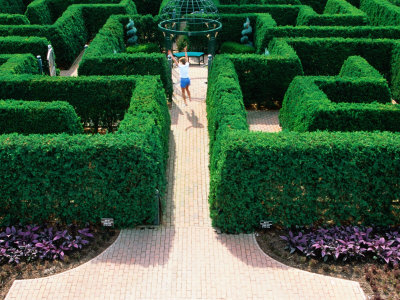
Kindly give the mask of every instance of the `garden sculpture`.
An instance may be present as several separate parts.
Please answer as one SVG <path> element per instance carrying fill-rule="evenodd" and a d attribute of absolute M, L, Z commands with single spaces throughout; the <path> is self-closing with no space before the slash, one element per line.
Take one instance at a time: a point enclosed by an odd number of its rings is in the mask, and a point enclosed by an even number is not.
<path fill-rule="evenodd" d="M 245 23 L 243 25 L 244 28 L 241 33 L 242 33 L 241 43 L 244 44 L 246 44 L 250 46 L 253 46 L 253 44 L 249 39 L 248 35 L 252 33 L 252 27 L 251 27 L 249 18 L 247 18 Z"/>
<path fill-rule="evenodd" d="M 127 32 L 127 38 L 128 36 L 127 45 L 129 46 L 136 45 L 137 43 L 138 38 L 136 34 L 137 32 L 137 30 L 135 26 L 134 27 L 134 22 L 131 18 L 129 21 L 129 22 L 126 27 L 128 31 Z"/>

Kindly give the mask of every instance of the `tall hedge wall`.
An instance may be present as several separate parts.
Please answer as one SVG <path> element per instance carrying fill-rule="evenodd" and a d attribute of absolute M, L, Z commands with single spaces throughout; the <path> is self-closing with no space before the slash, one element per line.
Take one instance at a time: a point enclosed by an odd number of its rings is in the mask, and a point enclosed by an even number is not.
<path fill-rule="evenodd" d="M 281 40 L 286 42 L 293 48 L 300 59 L 305 75 L 334 75 L 338 74 L 343 63 L 349 56 L 358 55 L 364 58 L 387 79 L 390 84 L 394 99 L 398 99 L 400 95 L 400 87 L 398 84 L 400 76 L 400 64 L 398 63 L 399 53 L 399 44 L 396 40 L 376 39 L 354 39 L 332 38 L 285 38 Z"/>
<path fill-rule="evenodd" d="M 69 2 L 58 0 L 36 0 L 29 5 L 31 11 L 35 11 L 35 18 L 31 15 L 27 14 L 33 24 L 53 24 L 51 25 L 0 26 L 0 36 L 16 35 L 21 36 L 36 36 L 45 37 L 49 40 L 53 47 L 56 55 L 57 65 L 67 69 L 83 49 L 84 45 L 97 34 L 98 30 L 102 27 L 110 15 L 115 14 L 136 14 L 135 3 L 131 0 L 125 0 L 113 1 L 118 4 L 76 4 L 69 6 Z M 105 3 L 105 0 L 95 0 L 91 1 L 87 0 L 80 0 L 72 2 L 77 3 Z M 51 11 L 56 17 L 54 24 L 51 15 Z M 39 18 L 46 18 L 46 20 L 36 20 Z M 51 10 L 52 5 L 56 5 Z M 62 13 L 60 17 L 57 16 Z M 37 6 L 39 7 L 33 10 Z"/>
<path fill-rule="evenodd" d="M 67 102 L 73 106 L 83 122 L 88 122 L 92 121 L 98 124 L 109 124 L 122 119 L 126 109 L 129 107 L 130 99 L 136 81 L 134 77 L 118 76 L 101 77 L 97 76 L 91 76 L 75 78 L 26 75 L 9 75 L 5 76 L 0 76 L 0 99 L 7 99 L 28 100 L 33 101 L 38 100 L 48 102 L 58 100 Z"/>
<path fill-rule="evenodd" d="M 131 91 L 133 107 L 137 110 L 127 112 L 123 131 L 119 134 L 95 135 L 31 135 L 25 136 L 14 134 L 0 136 L 0 160 L 5 163 L 0 164 L 0 224 L 20 223 L 40 223 L 44 221 L 57 219 L 62 222 L 98 222 L 101 217 L 113 217 L 117 227 L 130 227 L 153 222 L 158 210 L 158 204 L 155 200 L 155 190 L 157 189 L 163 194 L 165 187 L 165 165 L 167 149 L 163 148 L 168 144 L 168 130 L 170 122 L 165 95 L 157 77 L 135 77 L 124 77 L 127 81 L 134 82 L 137 89 Z M 135 126 L 135 121 L 144 116 L 159 127 L 149 126 Z M 137 102 L 144 102 L 148 105 L 136 105 Z M 113 88 L 113 93 L 122 93 L 117 89 Z M 152 100 L 155 104 L 149 110 Z M 129 118 L 133 122 L 127 126 Z M 21 186 L 28 187 L 21 190 Z M 78 78 L 84 81 L 88 79 Z"/>
<path fill-rule="evenodd" d="M 39 74 L 39 69 L 38 65 L 37 60 L 32 54 L 15 54 L 11 55 L 0 55 L 0 75 L 11 74 Z"/>
<path fill-rule="evenodd" d="M 23 134 L 42 134 L 61 133 L 76 134 L 83 133 L 83 128 L 78 116 L 72 106 L 65 102 L 59 101 L 55 101 L 47 103 L 35 101 L 0 100 L 0 134 L 16 133 Z"/>
<path fill-rule="evenodd" d="M 328 0 L 326 7 L 323 14 L 319 14 L 314 11 L 311 7 L 307 6 L 303 6 L 300 10 L 297 18 L 296 25 L 299 26 L 351 26 L 367 25 L 368 21 L 367 15 L 350 4 L 344 0 Z"/>
<path fill-rule="evenodd" d="M 391 104 L 391 96 L 386 82 L 383 78 L 379 79 L 373 78 L 366 78 L 360 79 L 356 78 L 320 77 L 298 77 L 294 79 L 286 92 L 279 118 L 282 128 L 292 131 L 305 132 L 309 132 L 318 130 L 341 131 L 400 131 L 398 120 L 400 116 L 400 108 L 396 105 Z"/>
<path fill-rule="evenodd" d="M 349 133 L 332 133 L 326 132 L 304 133 L 291 132 L 279 133 L 266 133 L 242 131 L 227 131 L 224 135 L 216 169 L 211 180 L 210 194 L 211 212 L 214 225 L 227 232 L 237 232 L 250 231 L 259 226 L 259 222 L 266 219 L 286 226 L 333 222 L 339 224 L 350 222 L 354 224 L 360 223 L 365 224 L 386 225 L 399 223 L 399 209 L 394 200 L 399 198 L 399 179 L 396 175 L 400 170 L 400 135 L 386 132 L 374 133 L 353 132 Z"/>
<path fill-rule="evenodd" d="M 27 19 L 25 15 L 17 14 L 1 14 L 0 12 L 0 24 L 5 25 L 24 25 L 29 24 L 29 20 Z"/>
<path fill-rule="evenodd" d="M 395 39 L 400 35 L 400 26 L 319 26 L 278 26 L 271 16 L 268 14 L 264 14 L 258 16 L 255 34 L 255 42 L 257 53 L 264 53 L 264 50 L 272 39 L 276 37 L 307 37 L 320 38 L 335 37 L 350 38 Z"/>
<path fill-rule="evenodd" d="M 11 14 L 24 14 L 25 10 L 25 6 L 23 0 L 0 0 L 0 13 Z"/>
<path fill-rule="evenodd" d="M 240 71 L 234 72 L 236 67 L 228 56 L 216 56 L 209 79 L 210 84 L 207 95 L 207 112 L 210 140 L 210 193 L 209 200 L 213 225 L 226 232 L 234 233 L 251 231 L 258 227 L 260 220 L 266 219 L 285 226 L 332 223 L 341 224 L 349 222 L 367 224 L 386 225 L 399 223 L 399 209 L 394 201 L 400 196 L 398 189 L 399 180 L 396 175 L 400 170 L 400 135 L 391 133 L 367 133 L 363 132 L 341 133 L 320 132 L 302 133 L 293 132 L 271 133 L 249 132 L 243 101 L 240 77 Z M 343 70 L 341 82 L 346 82 L 347 75 L 357 71 L 357 64 L 353 60 L 354 71 Z M 310 97 L 318 101 L 319 94 L 313 92 Z"/>
<path fill-rule="evenodd" d="M 296 19 L 298 15 L 299 11 L 303 6 L 299 5 L 242 5 L 244 6 L 236 5 L 224 5 L 218 6 L 219 14 L 238 14 L 261 13 L 269 13 L 274 19 L 279 26 L 296 26 Z"/>
<path fill-rule="evenodd" d="M 269 48 L 271 55 L 268 56 L 252 54 L 232 55 L 227 56 L 232 60 L 239 78 L 240 84 L 243 94 L 245 106 L 256 103 L 267 108 L 275 108 L 280 107 L 284 95 L 287 88 L 294 77 L 303 74 L 301 64 L 295 52 L 286 44 L 278 40 L 272 41 Z"/>
<path fill-rule="evenodd" d="M 112 16 L 98 33 L 83 57 L 78 70 L 79 75 L 127 75 L 131 74 L 148 75 L 159 75 L 164 85 L 165 89 L 170 98 L 172 95 L 172 80 L 170 74 L 170 69 L 165 55 L 160 53 L 144 54 L 146 53 L 129 54 L 125 53 L 125 41 L 124 26 L 128 21 L 128 16 Z M 160 36 L 158 31 L 153 31 L 157 25 L 156 21 L 159 18 L 154 18 L 150 16 L 133 16 L 132 18 L 139 28 L 146 29 L 139 35 L 141 42 L 160 42 Z M 114 50 L 119 53 L 115 55 Z"/>
<path fill-rule="evenodd" d="M 28 37 L 10 36 L 8 37 L 0 37 L 0 54 L 11 54 L 28 53 L 32 53 L 34 56 L 41 55 L 42 59 L 46 57 L 47 54 L 49 41 L 47 39 L 39 37 Z"/>
<path fill-rule="evenodd" d="M 400 7 L 393 4 L 388 1 L 384 0 L 360 0 L 360 9 L 366 12 L 369 17 L 371 24 L 379 26 L 400 26 Z"/>

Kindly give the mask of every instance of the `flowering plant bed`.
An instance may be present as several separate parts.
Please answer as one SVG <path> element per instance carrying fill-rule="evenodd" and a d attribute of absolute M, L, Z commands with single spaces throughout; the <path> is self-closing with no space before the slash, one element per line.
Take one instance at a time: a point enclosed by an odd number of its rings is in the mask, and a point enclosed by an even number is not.
<path fill-rule="evenodd" d="M 92 226 L 85 228 L 78 228 L 74 226 L 63 227 L 31 226 L 3 228 L 0 232 L 0 299 L 4 298 L 15 279 L 27 279 L 38 278 L 56 274 L 76 267 L 86 262 L 95 257 L 102 252 L 114 242 L 120 231 L 101 227 Z"/>
<path fill-rule="evenodd" d="M 350 227 L 351 228 L 340 227 L 336 228 L 307 230 L 303 230 L 300 238 L 301 229 L 293 230 L 291 236 L 288 230 L 280 228 L 258 231 L 256 234 L 257 241 L 263 251 L 268 255 L 286 265 L 298 268 L 307 271 L 351 280 L 358 281 L 369 299 L 400 299 L 400 271 L 399 264 L 388 263 L 382 258 L 377 255 L 372 255 L 365 253 L 364 256 L 349 254 L 357 251 L 357 239 L 361 245 L 361 240 L 365 239 L 367 231 L 369 232 L 368 236 L 372 244 L 373 241 L 382 242 L 381 238 L 385 237 L 385 245 L 391 243 L 385 234 L 394 234 L 395 230 L 374 229 Z M 316 247 L 311 247 L 317 243 L 313 243 L 307 251 L 312 251 L 315 255 L 307 255 L 303 254 L 307 246 L 300 246 L 301 250 L 297 248 L 293 250 L 294 243 L 300 244 L 304 239 L 308 241 L 311 236 L 316 240 L 315 236 L 322 237 L 319 241 L 328 241 L 336 234 L 346 239 L 342 241 L 349 244 L 347 248 L 348 254 L 342 253 L 335 259 L 335 251 L 329 248 L 325 251 L 334 253 L 326 258 L 327 254 L 326 252 L 323 259 L 321 248 Z M 351 249 L 350 240 L 355 240 L 354 245 L 355 251 Z M 296 240 L 297 242 L 290 242 L 287 240 Z M 326 242 L 327 246 L 334 243 Z M 344 244 L 337 241 L 338 245 Z M 358 229 L 358 234 L 354 231 Z M 391 245 L 395 245 L 394 241 Z"/>

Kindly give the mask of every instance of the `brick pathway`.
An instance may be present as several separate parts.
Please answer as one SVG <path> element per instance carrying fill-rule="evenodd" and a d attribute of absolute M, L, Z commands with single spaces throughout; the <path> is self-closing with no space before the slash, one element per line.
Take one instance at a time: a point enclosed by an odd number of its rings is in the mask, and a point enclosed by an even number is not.
<path fill-rule="evenodd" d="M 249 125 L 251 131 L 255 131 L 276 132 L 281 131 L 281 127 L 279 125 L 279 111 L 273 110 L 269 111 L 247 111 L 247 121 Z"/>
<path fill-rule="evenodd" d="M 15 281 L 6 299 L 150 299 L 280 299 L 365 299 L 358 283 L 313 274 L 284 266 L 265 255 L 258 247 L 252 234 L 232 235 L 218 234 L 211 226 L 208 207 L 208 187 L 209 183 L 208 162 L 208 144 L 205 102 L 206 80 L 207 69 L 192 67 L 191 71 L 193 100 L 188 107 L 183 107 L 183 103 L 177 91 L 171 111 L 172 127 L 170 138 L 170 156 L 168 170 L 168 184 L 167 205 L 163 217 L 163 226 L 155 229 L 137 229 L 123 230 L 115 243 L 102 254 L 93 260 L 75 269 L 50 277 L 32 280 Z"/>

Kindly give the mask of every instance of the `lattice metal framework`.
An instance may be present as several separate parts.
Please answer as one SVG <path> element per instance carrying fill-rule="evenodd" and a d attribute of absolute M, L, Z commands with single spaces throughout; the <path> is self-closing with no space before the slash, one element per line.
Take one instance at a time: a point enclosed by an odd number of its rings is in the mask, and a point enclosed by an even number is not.
<path fill-rule="evenodd" d="M 217 32 L 221 30 L 222 25 L 219 21 L 219 16 L 217 8 L 212 0 L 170 0 L 163 9 L 160 15 L 162 20 L 159 24 L 159 29 L 167 34 L 195 36 L 208 35 L 215 37 Z"/>

